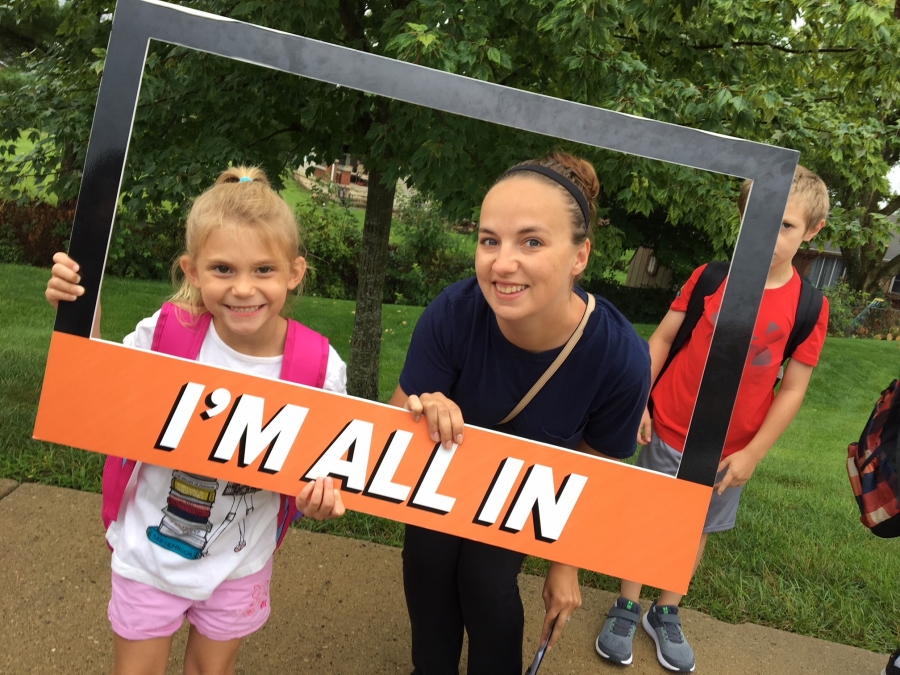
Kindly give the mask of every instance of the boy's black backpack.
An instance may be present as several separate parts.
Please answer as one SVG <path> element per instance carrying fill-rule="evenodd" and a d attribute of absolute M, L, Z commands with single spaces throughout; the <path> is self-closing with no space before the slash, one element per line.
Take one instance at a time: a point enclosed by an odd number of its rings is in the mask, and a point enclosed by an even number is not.
<path fill-rule="evenodd" d="M 849 445 L 847 467 L 850 480 L 861 514 L 860 521 L 876 535 L 887 538 L 900 536 L 900 496 L 897 471 L 900 466 L 900 393 L 898 389 L 898 380 L 894 380 L 879 398 L 858 442 Z"/>
<path fill-rule="evenodd" d="M 656 379 L 657 383 L 668 367 L 676 354 L 688 340 L 703 314 L 705 298 L 715 293 L 727 276 L 729 263 L 722 261 L 709 262 L 699 277 L 689 300 L 685 317 L 673 341 L 667 358 Z M 789 335 L 783 358 L 783 362 L 790 358 L 798 346 L 808 338 L 814 329 L 821 313 L 823 298 L 822 292 L 803 278 L 793 327 Z"/>

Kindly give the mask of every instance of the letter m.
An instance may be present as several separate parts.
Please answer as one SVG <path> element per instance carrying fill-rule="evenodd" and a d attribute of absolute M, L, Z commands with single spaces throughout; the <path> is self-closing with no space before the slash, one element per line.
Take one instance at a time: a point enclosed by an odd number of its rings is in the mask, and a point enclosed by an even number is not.
<path fill-rule="evenodd" d="M 235 448 L 239 448 L 238 465 L 242 468 L 254 463 L 261 453 L 266 452 L 259 470 L 268 473 L 276 473 L 280 471 L 307 415 L 308 408 L 287 404 L 280 409 L 265 426 L 263 426 L 264 398 L 243 394 L 236 399 L 214 448 L 210 460 L 223 463 L 231 460 L 234 454 Z"/>

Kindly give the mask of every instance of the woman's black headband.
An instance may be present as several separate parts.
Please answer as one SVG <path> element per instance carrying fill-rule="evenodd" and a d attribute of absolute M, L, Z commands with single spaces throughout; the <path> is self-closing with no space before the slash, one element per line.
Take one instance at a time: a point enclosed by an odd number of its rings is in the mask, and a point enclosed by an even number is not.
<path fill-rule="evenodd" d="M 577 203 L 582 213 L 586 230 L 590 228 L 590 211 L 588 201 L 582 190 L 577 187 L 572 181 L 562 174 L 548 167 L 538 164 L 521 164 L 508 169 L 500 178 L 498 182 L 514 172 L 529 171 L 541 174 L 551 179 L 563 187 L 570 193 Z"/>

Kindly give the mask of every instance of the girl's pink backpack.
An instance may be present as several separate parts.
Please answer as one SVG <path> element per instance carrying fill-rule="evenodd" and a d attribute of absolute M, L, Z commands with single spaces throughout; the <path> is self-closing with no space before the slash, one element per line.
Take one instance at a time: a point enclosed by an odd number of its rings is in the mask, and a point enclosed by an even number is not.
<path fill-rule="evenodd" d="M 324 384 L 329 353 L 329 344 L 326 337 L 289 318 L 280 379 L 306 385 L 321 388 Z M 196 361 L 212 316 L 207 312 L 195 318 L 167 301 L 161 309 L 150 350 Z M 102 514 L 104 526 L 108 529 L 111 523 L 117 519 L 125 489 L 136 465 L 134 461 L 107 455 L 103 471 L 102 488 L 103 497 Z M 277 540 L 279 546 L 289 525 L 298 515 L 294 496 L 282 495 Z M 188 325 L 184 325 L 178 317 L 179 312 Z"/>

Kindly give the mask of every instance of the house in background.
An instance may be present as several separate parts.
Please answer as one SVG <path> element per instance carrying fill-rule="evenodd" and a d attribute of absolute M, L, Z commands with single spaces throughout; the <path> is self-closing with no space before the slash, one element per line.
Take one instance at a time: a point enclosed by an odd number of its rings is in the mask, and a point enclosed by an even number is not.
<path fill-rule="evenodd" d="M 799 250 L 792 261 L 800 274 L 816 287 L 821 289 L 832 286 L 844 277 L 845 264 L 839 249 L 827 242 L 821 251 L 814 247 Z M 651 249 L 643 247 L 637 249 L 629 264 L 626 279 L 624 285 L 630 287 L 664 287 L 673 283 L 671 270 L 659 264 Z M 900 275 L 884 281 L 881 285 L 883 290 L 894 303 L 900 303 Z M 900 235 L 895 235 L 885 254 L 885 260 L 891 260 L 900 254 Z M 896 222 L 897 216 L 890 218 Z"/>
<path fill-rule="evenodd" d="M 294 179 L 302 187 L 308 190 L 313 189 L 316 184 L 323 185 L 333 184 L 335 188 L 328 191 L 333 199 L 348 207 L 365 208 L 367 201 L 369 175 L 360 159 L 345 153 L 342 158 L 329 165 L 307 162 L 293 172 Z M 404 200 L 416 198 L 416 191 L 409 187 L 402 179 L 398 179 L 395 192 L 394 211 L 398 210 Z"/>
<path fill-rule="evenodd" d="M 624 283 L 625 287 L 669 287 L 673 282 L 671 269 L 660 265 L 651 248 L 639 247 L 635 252 L 628 266 L 626 279 Z"/>
<path fill-rule="evenodd" d="M 814 247 L 798 250 L 793 262 L 799 273 L 818 288 L 826 288 L 836 283 L 844 277 L 845 265 L 839 247 L 833 246 L 830 242 L 826 242 L 824 249 L 820 251 Z M 890 299 L 894 301 L 900 300 L 900 276 L 896 276 L 884 281 L 880 284 L 885 293 L 896 296 Z M 900 252 L 900 235 L 895 234 L 884 255 L 884 260 L 893 260 Z M 888 218 L 896 224 L 897 214 Z"/>
<path fill-rule="evenodd" d="M 803 249 L 799 250 L 792 261 L 801 276 L 820 289 L 832 286 L 843 278 L 845 271 L 845 264 L 839 249 L 828 242 L 821 251 L 815 248 Z"/>
<path fill-rule="evenodd" d="M 329 166 L 319 164 L 314 166 L 313 176 L 321 180 L 328 180 L 335 184 L 343 186 L 353 184 L 363 187 L 367 187 L 368 175 L 362 163 L 357 159 L 352 158 L 349 153 L 345 153 L 341 160 L 336 160 Z"/>

